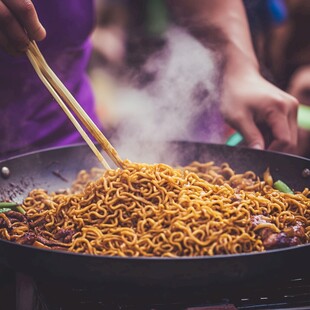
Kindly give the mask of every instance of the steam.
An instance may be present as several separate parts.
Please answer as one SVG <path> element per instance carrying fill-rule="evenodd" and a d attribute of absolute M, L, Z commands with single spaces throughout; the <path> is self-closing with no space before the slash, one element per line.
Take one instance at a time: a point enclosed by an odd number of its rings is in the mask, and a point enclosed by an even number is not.
<path fill-rule="evenodd" d="M 214 53 L 203 46 L 190 35 L 180 28 L 173 27 L 166 32 L 167 43 L 163 49 L 150 56 L 141 70 L 151 75 L 155 78 L 141 89 L 134 88 L 128 85 L 122 85 L 118 90 L 115 112 L 119 120 L 118 129 L 112 138 L 113 143 L 123 158 L 129 158 L 134 161 L 155 162 L 164 161 L 169 153 L 169 161 L 174 161 L 174 155 L 167 148 L 167 144 L 171 141 L 187 141 L 220 143 L 222 121 L 217 110 L 217 105 L 219 98 L 219 72 Z M 155 142 L 155 146 L 150 142 Z"/>

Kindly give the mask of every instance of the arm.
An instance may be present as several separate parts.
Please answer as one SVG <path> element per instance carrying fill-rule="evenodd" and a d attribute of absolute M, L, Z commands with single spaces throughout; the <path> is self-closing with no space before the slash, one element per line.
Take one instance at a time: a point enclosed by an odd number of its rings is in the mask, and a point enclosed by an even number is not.
<path fill-rule="evenodd" d="M 45 30 L 39 21 L 38 17 L 33 4 L 31 0 L 4 0 L 0 2 L 0 47 L 14 54 L 25 50 L 28 46 L 29 40 L 41 40 L 45 38 Z"/>
<path fill-rule="evenodd" d="M 182 0 L 167 0 L 178 23 L 185 27 L 205 45 L 210 41 L 212 46 L 221 52 L 225 65 L 224 70 L 222 99 L 220 105 L 220 109 L 226 121 L 242 134 L 250 147 L 263 148 L 267 147 L 272 150 L 292 151 L 297 143 L 297 124 L 296 120 L 298 103 L 295 99 L 268 82 L 260 75 L 258 63 L 252 45 L 244 8 L 241 0 L 196 0 L 192 1 Z M 261 126 L 268 128 L 272 136 L 270 144 L 266 146 L 261 130 Z"/>

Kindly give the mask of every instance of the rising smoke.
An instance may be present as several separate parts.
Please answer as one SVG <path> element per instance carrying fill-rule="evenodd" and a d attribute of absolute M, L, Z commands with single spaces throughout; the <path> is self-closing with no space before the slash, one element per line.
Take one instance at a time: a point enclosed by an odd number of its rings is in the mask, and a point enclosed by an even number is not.
<path fill-rule="evenodd" d="M 171 141 L 192 141 L 221 143 L 221 130 L 223 122 L 218 113 L 217 104 L 219 100 L 219 94 L 220 74 L 214 52 L 204 46 L 179 27 L 171 27 L 165 35 L 167 43 L 163 48 L 150 56 L 142 67 L 143 72 L 148 72 L 154 79 L 143 87 L 138 89 L 124 84 L 118 89 L 115 110 L 119 120 L 118 129 L 112 138 L 112 142 L 123 158 L 129 158 L 134 161 L 154 162 L 163 161 L 169 156 L 170 161 L 173 154 L 167 148 L 167 144 Z M 150 146 L 145 142 L 156 142 L 156 147 Z"/>

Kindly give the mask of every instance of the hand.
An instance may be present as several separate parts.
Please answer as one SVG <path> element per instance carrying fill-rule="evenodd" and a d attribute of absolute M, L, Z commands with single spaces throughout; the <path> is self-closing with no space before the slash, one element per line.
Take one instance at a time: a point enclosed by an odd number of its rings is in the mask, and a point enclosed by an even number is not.
<path fill-rule="evenodd" d="M 236 70 L 231 73 L 227 72 L 224 80 L 223 95 L 220 108 L 223 115 L 228 123 L 243 135 L 246 143 L 249 147 L 260 149 L 266 148 L 270 150 L 294 153 L 297 143 L 297 114 L 298 102 L 295 98 L 279 89 L 262 77 L 258 72 L 254 70 L 250 72 L 236 72 Z M 270 135 L 268 140 L 265 132 L 261 128 L 268 129 Z"/>
<path fill-rule="evenodd" d="M 39 21 L 37 14 L 32 1 L 28 0 L 0 0 L 0 47 L 12 54 L 15 54 L 26 50 L 30 40 L 35 40 L 39 41 L 45 38 L 46 34 L 45 30 Z"/>

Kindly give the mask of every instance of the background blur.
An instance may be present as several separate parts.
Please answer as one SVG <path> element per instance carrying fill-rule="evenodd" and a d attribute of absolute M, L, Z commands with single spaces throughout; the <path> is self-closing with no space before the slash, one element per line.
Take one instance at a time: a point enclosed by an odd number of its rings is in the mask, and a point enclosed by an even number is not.
<path fill-rule="evenodd" d="M 89 71 L 96 98 L 98 112 L 107 134 L 120 151 L 139 140 L 158 140 L 162 141 L 183 140 L 224 143 L 233 132 L 223 121 L 217 108 L 220 96 L 222 68 L 216 51 L 205 48 L 182 29 L 173 24 L 163 0 L 97 0 L 97 26 L 92 37 L 94 49 Z M 273 83 L 295 96 L 302 104 L 310 106 L 310 49 L 309 40 L 310 18 L 310 0 L 244 0 L 254 45 L 261 67 L 262 74 Z M 310 130 L 300 129 L 297 154 L 310 157 Z"/>

